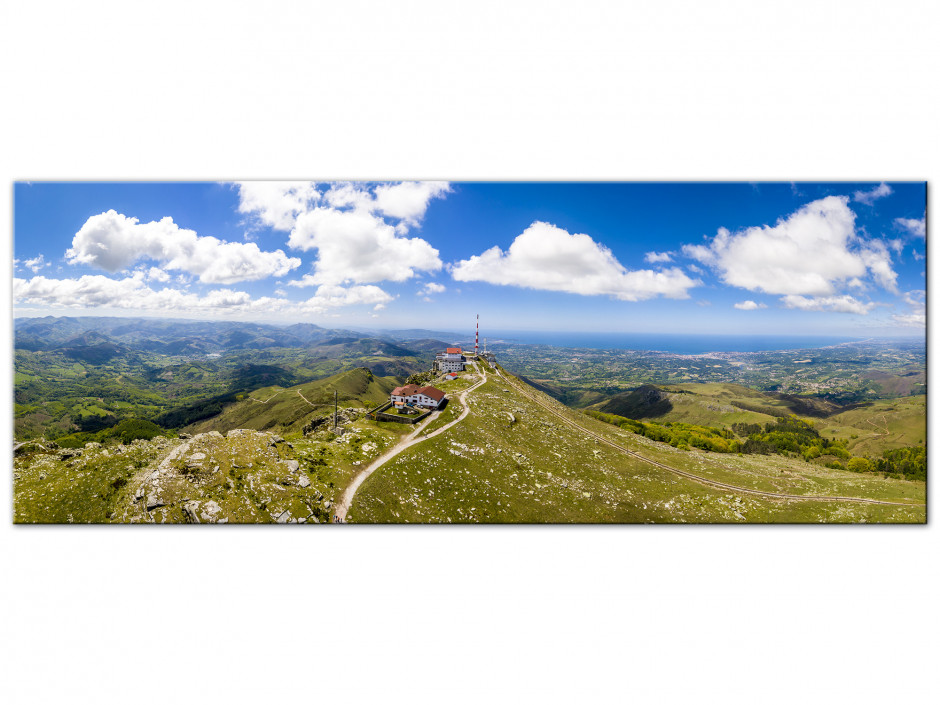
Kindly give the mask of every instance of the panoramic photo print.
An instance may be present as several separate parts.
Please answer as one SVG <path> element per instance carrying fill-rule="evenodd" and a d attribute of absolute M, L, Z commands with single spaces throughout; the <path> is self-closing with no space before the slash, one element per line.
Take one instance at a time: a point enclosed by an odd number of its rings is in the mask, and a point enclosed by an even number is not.
<path fill-rule="evenodd" d="M 609 182 L 19 182 L 14 185 L 13 303 L 14 357 L 13 523 L 222 524 L 735 523 L 926 523 L 926 184 L 922 182 L 613 183 Z"/>

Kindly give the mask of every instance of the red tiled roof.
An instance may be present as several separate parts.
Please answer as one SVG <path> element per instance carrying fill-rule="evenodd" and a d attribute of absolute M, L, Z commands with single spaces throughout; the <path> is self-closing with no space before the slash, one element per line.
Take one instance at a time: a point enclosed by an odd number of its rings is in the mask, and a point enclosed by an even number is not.
<path fill-rule="evenodd" d="M 422 390 L 416 385 L 412 384 L 408 384 L 403 386 L 395 388 L 391 393 L 392 396 L 410 396 Z"/>
<path fill-rule="evenodd" d="M 451 348 L 447 348 L 445 353 L 452 354 L 459 354 L 463 351 L 460 347 L 455 347 Z"/>
<path fill-rule="evenodd" d="M 432 386 L 427 386 L 418 389 L 417 392 L 433 399 L 439 403 L 445 396 L 445 392 L 436 388 Z"/>

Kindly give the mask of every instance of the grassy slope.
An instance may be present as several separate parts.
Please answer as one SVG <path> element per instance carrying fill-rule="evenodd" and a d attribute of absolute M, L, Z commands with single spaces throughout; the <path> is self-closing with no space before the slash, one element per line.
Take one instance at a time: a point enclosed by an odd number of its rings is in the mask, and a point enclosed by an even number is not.
<path fill-rule="evenodd" d="M 926 395 L 874 401 L 870 406 L 841 413 L 817 422 L 817 427 L 824 435 L 847 439 L 850 452 L 857 455 L 880 455 L 883 450 L 923 444 L 926 440 Z"/>
<path fill-rule="evenodd" d="M 846 503 L 772 500 L 711 489 L 589 440 L 495 378 L 469 397 L 473 413 L 453 429 L 407 451 L 370 477 L 362 486 L 348 514 L 349 522 L 854 522 L 864 521 L 923 522 L 925 509 Z M 703 475 L 761 489 L 807 494 L 834 494 L 924 501 L 924 483 L 903 482 L 819 468 L 797 460 L 747 456 L 730 459 L 725 455 L 679 451 L 624 432 L 567 409 L 543 394 L 534 394 L 574 421 L 655 459 Z M 507 412 L 514 414 L 516 422 L 511 424 Z"/>
<path fill-rule="evenodd" d="M 272 523 L 286 510 L 293 520 L 327 522 L 331 503 L 359 469 L 396 442 L 407 426 L 360 421 L 347 426 L 353 430 L 336 439 L 328 433 L 293 441 L 292 447 L 284 443 L 272 444 L 273 434 L 240 430 L 224 438 L 215 432 L 198 436 L 188 442 L 178 439 L 157 438 L 150 442 L 138 441 L 128 446 L 86 447 L 76 458 L 62 459 L 58 451 L 21 453 L 14 459 L 14 523 L 179 523 L 188 521 L 183 509 L 188 502 L 204 507 L 212 500 L 222 509 L 216 518 L 232 523 Z M 166 505 L 148 512 L 140 501 L 135 501 L 138 487 L 152 488 L 151 474 L 173 453 L 185 445 L 185 451 L 167 464 L 161 496 Z M 291 473 L 282 461 L 297 460 L 299 473 Z M 302 473 L 311 484 L 305 488 L 298 481 Z"/>
<path fill-rule="evenodd" d="M 743 386 L 731 384 L 708 383 L 671 385 L 658 387 L 665 393 L 666 401 L 652 404 L 646 403 L 641 394 L 629 392 L 618 395 L 590 408 L 631 418 L 661 422 L 670 421 L 712 426 L 727 427 L 735 423 L 758 423 L 763 424 L 774 421 L 777 416 L 787 413 L 786 407 L 779 401 Z"/>
<path fill-rule="evenodd" d="M 786 401 L 739 385 L 716 383 L 688 383 L 660 387 L 667 392 L 672 409 L 664 413 L 646 414 L 639 400 L 627 393 L 591 407 L 601 411 L 657 422 L 684 422 L 709 426 L 726 427 L 738 422 L 765 424 L 774 420 L 774 415 L 789 413 Z M 848 440 L 848 449 L 855 455 L 871 454 L 877 457 L 886 449 L 917 445 L 926 441 L 926 396 L 919 396 L 875 401 L 871 405 L 833 415 L 827 418 L 800 417 L 813 423 L 823 436 Z"/>
<path fill-rule="evenodd" d="M 304 425 L 311 420 L 331 413 L 333 406 L 333 394 L 335 389 L 339 394 L 339 404 L 343 407 L 373 407 L 388 400 L 390 391 L 398 384 L 394 378 L 377 377 L 364 368 L 357 368 L 327 378 L 287 388 L 279 387 L 266 387 L 247 394 L 243 399 L 226 407 L 220 415 L 193 424 L 185 429 L 188 433 L 199 433 L 215 430 L 223 432 L 236 428 L 265 430 L 286 435 L 295 435 L 300 433 Z"/>
<path fill-rule="evenodd" d="M 925 509 L 856 504 L 762 499 L 708 488 L 585 438 L 495 377 L 469 396 L 473 413 L 451 430 L 409 450 L 370 477 L 358 494 L 349 515 L 349 521 L 493 522 L 655 522 L 866 521 L 923 522 Z M 330 433 L 296 440 L 290 450 L 282 444 L 272 447 L 270 434 L 236 434 L 225 440 L 213 434 L 194 440 L 180 461 L 172 464 L 167 506 L 147 514 L 134 499 L 135 490 L 182 440 L 162 439 L 125 446 L 86 448 L 79 457 L 62 460 L 57 452 L 25 452 L 14 461 L 14 522 L 184 521 L 183 504 L 216 502 L 229 522 L 272 522 L 286 510 L 293 519 L 323 520 L 335 498 L 357 472 L 412 428 L 362 419 L 349 426 L 356 431 L 333 440 Z M 570 410 L 544 395 L 535 395 L 580 425 L 668 465 L 741 486 L 800 494 L 832 494 L 924 502 L 925 485 L 827 469 L 779 456 L 734 456 L 672 449 Z M 283 460 L 296 459 L 311 485 L 303 489 L 285 473 Z M 369 389 L 372 384 L 362 376 L 345 378 L 347 393 Z M 448 384 L 458 390 L 470 382 L 462 379 Z M 196 466 L 198 472 L 178 477 L 187 466 Z M 443 413 L 459 415 L 459 403 Z M 197 451 L 206 456 L 194 461 Z"/>

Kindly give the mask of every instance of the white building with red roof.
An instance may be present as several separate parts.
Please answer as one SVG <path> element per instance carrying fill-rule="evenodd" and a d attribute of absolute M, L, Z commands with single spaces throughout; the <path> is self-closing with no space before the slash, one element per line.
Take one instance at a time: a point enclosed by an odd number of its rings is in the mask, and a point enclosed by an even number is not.
<path fill-rule="evenodd" d="M 412 384 L 408 384 L 394 389 L 391 393 L 391 400 L 397 407 L 406 404 L 433 409 L 439 407 L 445 397 L 445 392 L 432 386 L 426 386 L 422 387 Z"/>
<path fill-rule="evenodd" d="M 466 360 L 460 347 L 449 347 L 442 353 L 436 354 L 435 364 L 436 368 L 442 372 L 464 371 Z"/>

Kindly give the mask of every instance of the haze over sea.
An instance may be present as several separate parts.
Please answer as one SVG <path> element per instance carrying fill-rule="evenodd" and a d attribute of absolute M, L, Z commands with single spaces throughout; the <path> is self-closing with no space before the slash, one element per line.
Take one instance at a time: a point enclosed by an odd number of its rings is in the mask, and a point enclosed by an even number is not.
<path fill-rule="evenodd" d="M 750 352 L 820 348 L 850 342 L 857 342 L 866 338 L 843 336 L 778 335 L 727 335 L 640 333 L 617 333 L 512 331 L 492 334 L 488 337 L 491 344 L 500 341 L 513 343 L 538 344 L 577 348 L 661 351 L 680 354 L 697 354 L 711 352 Z"/>

